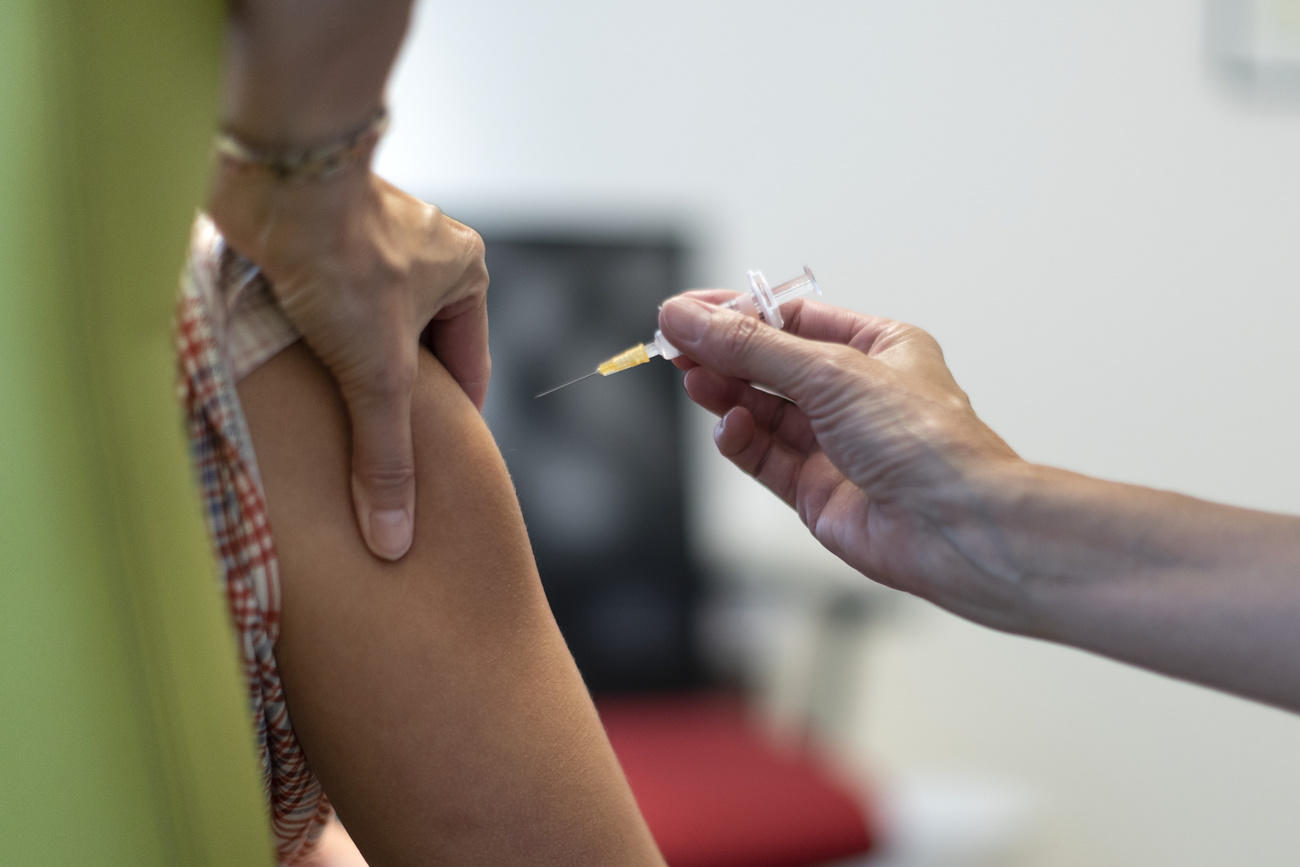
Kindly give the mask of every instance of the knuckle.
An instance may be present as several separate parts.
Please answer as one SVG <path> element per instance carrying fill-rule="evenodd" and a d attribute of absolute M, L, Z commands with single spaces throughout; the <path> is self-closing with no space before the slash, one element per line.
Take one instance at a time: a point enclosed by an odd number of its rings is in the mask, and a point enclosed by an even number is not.
<path fill-rule="evenodd" d="M 480 258 L 473 263 L 467 272 L 466 279 L 471 295 L 485 295 L 490 285 L 490 275 L 484 261 Z"/>
<path fill-rule="evenodd" d="M 489 274 L 486 264 L 486 247 L 482 236 L 473 228 L 465 227 L 466 236 L 464 257 L 467 263 L 464 279 L 471 294 L 484 294 L 489 286 Z"/>
<path fill-rule="evenodd" d="M 724 335 L 724 345 L 727 352 L 731 355 L 737 357 L 746 357 L 752 353 L 759 338 L 760 322 L 755 318 L 736 316 Z"/>
<path fill-rule="evenodd" d="M 806 357 L 793 376 L 792 398 L 810 401 L 809 408 L 820 406 L 827 400 L 836 400 L 845 394 L 856 390 L 862 374 L 862 354 L 849 347 L 838 345 L 827 345 L 812 356 Z"/>
<path fill-rule="evenodd" d="M 916 327 L 915 332 L 915 337 L 918 343 L 934 353 L 941 362 L 945 356 L 942 347 L 936 338 L 928 332 Z"/>
<path fill-rule="evenodd" d="M 356 284 L 365 288 L 367 295 L 378 295 L 386 304 L 401 296 L 406 285 L 409 271 L 409 261 L 402 251 L 382 245 L 373 248 L 372 255 L 365 264 L 364 271 L 358 269 Z"/>
<path fill-rule="evenodd" d="M 453 288 L 456 299 L 471 295 L 483 295 L 486 291 L 489 279 L 486 263 L 486 245 L 481 235 L 473 228 L 441 214 L 441 219 L 430 223 L 426 245 L 427 255 L 425 263 L 430 278 L 425 282 Z"/>
<path fill-rule="evenodd" d="M 938 341 L 931 333 L 918 326 L 906 323 L 897 323 L 895 335 L 899 343 L 907 342 L 931 352 L 937 353 L 942 358 L 942 350 Z"/>
<path fill-rule="evenodd" d="M 416 374 L 416 365 L 403 362 L 386 364 L 378 367 L 364 379 L 363 393 L 380 403 L 408 395 L 413 391 Z"/>
<path fill-rule="evenodd" d="M 363 464 L 357 468 L 357 476 L 371 492 L 380 493 L 402 491 L 414 482 L 415 475 L 413 463 L 403 460 L 384 460 L 379 462 Z"/>
<path fill-rule="evenodd" d="M 824 352 L 820 353 L 808 371 L 811 378 L 820 383 L 827 383 L 841 380 L 852 375 L 858 363 L 860 353 L 848 347 L 839 345 L 830 345 Z"/>
<path fill-rule="evenodd" d="M 420 200 L 419 205 L 419 222 L 413 222 L 411 226 L 418 226 L 429 241 L 433 240 L 450 225 L 454 225 L 454 221 L 449 217 L 436 204 Z"/>
<path fill-rule="evenodd" d="M 467 258 L 476 261 L 481 261 L 484 259 L 486 252 L 485 242 L 479 232 L 470 227 L 465 226 L 465 245 Z"/>

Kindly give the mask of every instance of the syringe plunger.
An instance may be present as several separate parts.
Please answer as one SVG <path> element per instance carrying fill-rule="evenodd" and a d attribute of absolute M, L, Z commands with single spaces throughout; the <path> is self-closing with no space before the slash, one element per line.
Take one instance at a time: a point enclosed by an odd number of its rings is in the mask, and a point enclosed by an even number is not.
<path fill-rule="evenodd" d="M 810 293 L 821 295 L 821 289 L 810 269 L 806 265 L 801 275 L 784 282 L 773 288 L 769 287 L 762 271 L 752 270 L 747 273 L 751 293 L 747 296 L 742 294 L 721 305 L 745 314 L 755 314 L 772 326 L 779 329 L 785 324 L 779 306 Z"/>

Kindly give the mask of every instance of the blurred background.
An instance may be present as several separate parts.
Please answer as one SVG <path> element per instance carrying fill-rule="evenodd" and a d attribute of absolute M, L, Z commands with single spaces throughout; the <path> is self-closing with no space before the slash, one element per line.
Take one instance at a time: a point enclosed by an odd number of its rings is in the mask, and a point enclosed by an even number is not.
<path fill-rule="evenodd" d="M 677 372 L 662 361 L 533 402 L 531 395 L 652 334 L 657 302 L 687 286 L 743 287 L 746 268 L 762 268 L 775 283 L 811 265 L 831 303 L 918 323 L 936 335 L 979 413 L 1028 460 L 1252 507 L 1300 513 L 1296 371 L 1300 371 L 1300 4 L 1293 0 L 1120 2 L 681 2 L 618 4 L 573 0 L 543 3 L 422 4 L 392 89 L 393 132 L 380 155 L 380 172 L 479 228 L 489 241 L 496 371 L 488 415 L 515 477 L 549 594 L 585 675 L 601 695 L 739 684 L 766 732 L 813 744 L 867 800 L 890 845 L 862 865 L 1293 864 L 1300 841 L 1300 728 L 1292 716 L 1085 655 L 972 627 L 921 602 L 874 588 L 816 546 L 796 518 L 712 452 L 711 419 L 684 402 Z"/>

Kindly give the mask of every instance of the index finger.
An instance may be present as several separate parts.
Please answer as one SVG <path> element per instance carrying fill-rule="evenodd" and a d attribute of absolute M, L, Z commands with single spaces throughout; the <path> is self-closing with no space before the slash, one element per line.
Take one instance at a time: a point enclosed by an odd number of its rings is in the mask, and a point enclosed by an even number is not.
<path fill-rule="evenodd" d="M 741 294 L 735 290 L 720 288 L 702 288 L 689 290 L 680 293 L 680 297 L 695 298 L 711 304 L 722 304 Z"/>
<path fill-rule="evenodd" d="M 481 412 L 485 401 L 491 370 L 488 337 L 488 319 L 485 295 L 478 295 L 439 313 L 426 329 L 423 342 L 431 349 Z"/>
<path fill-rule="evenodd" d="M 782 330 L 807 339 L 851 345 L 860 351 L 867 352 L 879 337 L 888 330 L 902 324 L 892 319 L 865 314 L 806 298 L 799 298 L 780 306 L 785 322 Z M 741 294 L 731 289 L 695 289 L 681 293 L 680 297 L 692 298 L 712 304 L 722 304 Z M 696 366 L 695 362 L 680 356 L 673 361 L 681 370 Z"/>
<path fill-rule="evenodd" d="M 782 307 L 782 313 L 786 321 L 783 330 L 807 339 L 851 345 L 864 352 L 887 330 L 900 324 L 894 320 L 865 314 L 806 298 L 799 298 Z"/>

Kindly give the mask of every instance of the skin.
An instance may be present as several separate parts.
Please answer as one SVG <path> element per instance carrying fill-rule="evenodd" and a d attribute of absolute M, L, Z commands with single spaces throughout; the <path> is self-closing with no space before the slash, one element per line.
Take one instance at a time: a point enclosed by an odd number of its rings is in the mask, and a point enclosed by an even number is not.
<path fill-rule="evenodd" d="M 228 242 L 269 276 L 278 302 L 310 347 L 295 346 L 252 374 L 240 387 L 268 496 L 282 570 L 283 622 L 277 656 L 297 731 L 311 762 L 371 864 L 444 863 L 636 864 L 661 863 L 541 592 L 516 503 L 496 448 L 478 416 L 489 381 L 484 250 L 478 233 L 375 176 L 366 153 L 333 177 L 287 183 L 254 168 L 216 161 L 207 210 Z M 383 102 L 384 86 L 409 23 L 411 0 L 233 0 L 229 6 L 220 127 L 253 148 L 284 152 L 333 141 L 365 124 Z M 356 863 L 339 828 L 331 828 L 317 863 Z"/>
<path fill-rule="evenodd" d="M 409 26 L 412 0 L 228 0 L 228 26 L 221 107 L 221 124 L 250 142 L 268 145 L 294 145 L 321 141 L 362 124 L 380 102 L 391 67 Z"/>
<path fill-rule="evenodd" d="M 351 442 L 346 411 L 336 383 L 301 342 L 249 375 L 239 386 L 262 474 L 279 556 L 283 594 L 282 633 L 276 652 L 296 732 L 348 830 L 371 866 L 412 864 L 662 864 L 542 593 L 516 499 L 500 455 L 473 404 L 441 365 L 422 351 L 411 405 L 419 498 L 415 542 L 405 559 L 391 563 L 372 556 L 357 531 L 349 504 Z"/>
<path fill-rule="evenodd" d="M 278 303 L 337 381 L 353 430 L 350 493 L 361 535 L 376 556 L 399 560 L 411 545 L 416 499 L 411 404 L 417 373 L 417 348 L 422 337 L 476 406 L 482 407 L 490 375 L 485 294 L 488 282 L 482 241 L 473 230 L 373 175 L 367 152 L 330 177 L 288 182 L 256 167 L 217 159 L 206 209 L 228 242 L 272 279 Z M 282 154 L 334 142 L 365 126 L 383 103 L 383 89 L 409 23 L 410 0 L 243 0 L 229 4 L 220 127 L 249 147 Z"/>
<path fill-rule="evenodd" d="M 917 327 L 804 300 L 785 306 L 786 332 L 714 306 L 735 293 L 705 292 L 670 301 L 661 309 L 660 328 L 683 353 L 686 391 L 694 401 L 721 417 L 714 438 L 721 453 L 791 506 L 820 543 L 869 578 L 921 597 L 978 623 L 1079 648 L 1300 712 L 1300 518 L 1235 508 L 1160 491 L 1108 482 L 1024 461 L 978 417 L 946 365 L 937 341 Z M 751 386 L 759 382 L 786 395 L 780 398 Z"/>

